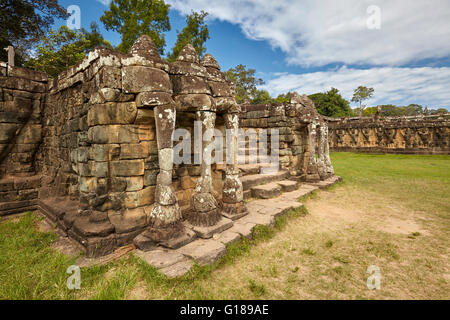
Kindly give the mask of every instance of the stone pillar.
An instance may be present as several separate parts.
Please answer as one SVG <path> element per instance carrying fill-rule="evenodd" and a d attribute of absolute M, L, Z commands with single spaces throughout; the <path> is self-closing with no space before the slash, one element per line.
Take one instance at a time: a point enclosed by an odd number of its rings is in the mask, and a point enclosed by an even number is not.
<path fill-rule="evenodd" d="M 173 146 L 172 135 L 175 128 L 176 114 L 176 110 L 174 105 L 167 105 L 165 106 L 159 106 L 154 109 L 156 126 L 158 153 L 159 173 L 157 177 L 157 183 L 155 193 L 155 203 L 150 214 L 150 220 L 153 227 L 168 225 L 175 223 L 182 218 L 181 212 L 177 202 L 176 196 L 172 184 L 173 156 Z"/>
<path fill-rule="evenodd" d="M 238 157 L 238 138 L 240 106 L 236 102 L 232 83 L 228 82 L 223 74 L 220 70 L 220 66 L 212 55 L 207 54 L 201 59 L 201 64 L 206 70 L 207 81 L 217 109 L 217 112 L 223 116 L 227 133 L 226 141 L 227 145 L 226 149 L 227 151 L 226 159 L 225 178 L 222 193 L 222 214 L 226 217 L 234 220 L 248 213 L 243 201 L 243 189 L 242 184 L 239 178 Z"/>
<path fill-rule="evenodd" d="M 322 180 L 334 175 L 334 170 L 331 161 L 329 153 L 328 126 L 324 122 L 319 128 L 320 132 L 319 137 L 319 153 L 318 157 L 319 173 Z"/>
<path fill-rule="evenodd" d="M 15 65 L 15 54 L 14 47 L 12 46 L 8 46 L 8 47 L 3 49 L 8 52 L 8 65 L 12 67 L 16 66 Z"/>
<path fill-rule="evenodd" d="M 148 214 L 148 224 L 144 232 L 134 239 L 135 246 L 143 250 L 152 249 L 159 245 L 171 248 L 177 248 L 193 240 L 193 234 L 187 231 L 182 224 L 182 215 L 172 183 L 173 165 L 173 143 L 172 138 L 176 121 L 176 105 L 172 98 L 172 86 L 168 72 L 169 68 L 168 64 L 160 58 L 157 48 L 148 36 L 142 36 L 131 49 L 132 57 L 127 59 L 127 63 L 131 64 L 129 72 L 137 76 L 128 78 L 133 81 L 127 84 L 126 89 L 136 87 L 137 92 L 136 101 L 138 108 L 137 120 L 140 126 L 149 126 L 154 118 L 156 135 L 156 146 L 158 158 L 157 165 L 153 162 L 154 158 L 151 154 L 144 160 L 144 185 L 150 185 L 146 189 L 153 191 L 154 199 L 153 205 Z M 133 66 L 139 62 L 137 56 L 144 58 L 143 62 L 144 66 L 139 68 Z M 157 173 L 156 178 L 156 186 L 152 189 L 155 182 L 153 178 L 155 169 Z"/>
<path fill-rule="evenodd" d="M 207 227 L 215 225 L 221 218 L 218 202 L 213 195 L 211 167 L 211 162 L 212 140 L 203 140 L 202 149 L 201 176 L 197 182 L 192 200 L 192 205 L 193 213 L 189 215 L 188 219 L 194 226 L 203 226 Z M 202 130 L 203 134 L 208 130 L 214 130 L 216 116 L 215 112 L 205 111 L 197 111 L 196 114 L 197 121 L 202 121 Z"/>
<path fill-rule="evenodd" d="M 308 125 L 308 132 L 307 147 L 308 153 L 306 173 L 306 181 L 319 181 L 320 179 L 317 162 L 316 156 L 317 134 L 317 124 L 313 122 Z"/>
<path fill-rule="evenodd" d="M 238 113 L 228 113 L 224 115 L 226 128 L 228 132 L 227 140 L 231 138 L 231 141 L 227 141 L 227 150 L 225 179 L 222 193 L 223 209 L 223 213 L 227 218 L 236 219 L 248 213 L 247 212 L 243 199 L 243 188 L 242 183 L 239 178 L 239 171 L 237 158 L 238 150 L 238 140 L 239 118 Z"/>

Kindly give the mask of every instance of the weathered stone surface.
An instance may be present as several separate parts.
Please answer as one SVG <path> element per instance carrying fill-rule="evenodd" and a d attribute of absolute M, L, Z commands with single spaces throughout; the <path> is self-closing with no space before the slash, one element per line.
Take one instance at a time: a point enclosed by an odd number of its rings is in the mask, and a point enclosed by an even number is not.
<path fill-rule="evenodd" d="M 171 84 L 169 79 L 169 75 L 164 71 L 156 68 L 141 66 L 130 66 L 122 68 L 122 84 L 124 92 L 129 93 L 137 93 L 149 91 L 158 92 L 162 92 L 171 93 L 172 91 Z"/>
<path fill-rule="evenodd" d="M 239 223 L 253 223 L 257 225 L 272 226 L 275 224 L 275 215 L 267 215 L 251 212 L 249 214 L 239 220 Z"/>
<path fill-rule="evenodd" d="M 155 108 L 155 119 L 157 136 L 158 146 L 159 149 L 167 149 L 172 148 L 173 143 L 172 140 L 172 136 L 175 126 L 176 118 L 176 114 L 175 105 L 167 105 L 163 106 L 159 106 Z"/>
<path fill-rule="evenodd" d="M 218 205 L 216 199 L 209 193 L 197 193 L 193 195 L 192 200 L 193 207 L 195 211 L 200 212 L 209 212 L 213 210 L 217 209 Z"/>
<path fill-rule="evenodd" d="M 192 231 L 188 229 L 184 229 L 182 233 L 177 236 L 161 242 L 160 245 L 166 248 L 174 249 L 174 250 L 184 246 L 191 242 L 195 240 L 196 236 L 196 234 Z"/>
<path fill-rule="evenodd" d="M 104 126 L 96 126 L 89 128 L 88 133 L 88 138 L 89 142 L 94 144 L 119 143 L 138 143 L 140 139 L 140 130 L 138 126 L 132 125 L 106 125 Z"/>
<path fill-rule="evenodd" d="M 147 186 L 151 186 L 156 185 L 158 173 L 158 170 L 156 169 L 152 170 L 145 170 L 144 175 L 144 185 Z"/>
<path fill-rule="evenodd" d="M 195 76 L 176 75 L 171 77 L 171 82 L 172 80 L 174 94 L 211 94 L 210 88 L 203 78 Z"/>
<path fill-rule="evenodd" d="M 187 44 L 180 52 L 176 60 L 179 61 L 195 63 L 199 63 L 198 55 L 197 54 L 194 47 L 190 44 Z"/>
<path fill-rule="evenodd" d="M 145 252 L 148 251 L 153 250 L 157 248 L 157 243 L 151 239 L 148 238 L 142 234 L 140 234 L 134 238 L 133 242 L 136 247 Z"/>
<path fill-rule="evenodd" d="M 206 240 L 198 240 L 194 241 L 176 251 L 186 256 L 195 260 L 198 264 L 202 265 L 206 265 L 211 263 L 215 261 L 225 254 L 226 250 L 225 246 L 221 242 L 211 239 Z"/>
<path fill-rule="evenodd" d="M 114 231 L 114 226 L 110 223 L 106 221 L 98 223 L 93 223 L 89 221 L 89 217 L 82 216 L 75 221 L 73 225 L 74 230 L 81 235 L 87 237 L 102 237 L 106 236 L 110 234 Z"/>
<path fill-rule="evenodd" d="M 147 220 L 145 212 L 143 208 L 138 208 L 134 209 L 125 209 L 122 213 L 118 212 L 112 212 L 108 214 L 109 219 L 112 225 L 114 225 L 116 233 L 124 233 L 133 231 L 144 228 L 147 225 L 146 220 Z"/>
<path fill-rule="evenodd" d="M 241 235 L 238 233 L 228 230 L 225 231 L 219 234 L 214 235 L 213 238 L 213 239 L 218 241 L 224 244 L 225 246 L 233 243 L 237 241 L 241 238 Z"/>
<path fill-rule="evenodd" d="M 133 124 L 136 118 L 137 114 L 137 108 L 135 102 L 121 103 L 113 103 L 109 102 L 111 103 L 99 104 L 92 106 L 88 113 L 87 121 L 89 126 L 101 125 L 110 124 Z"/>
<path fill-rule="evenodd" d="M 124 197 L 123 204 L 126 208 L 135 208 L 150 205 L 154 203 L 155 199 L 155 187 L 151 186 L 150 186 L 141 190 L 133 192 L 126 192 Z"/>
<path fill-rule="evenodd" d="M 153 221 L 159 222 L 163 221 L 167 224 L 178 222 L 182 217 L 181 211 L 177 203 L 173 205 L 165 206 L 158 203 L 155 203 L 150 213 L 149 219 Z"/>
<path fill-rule="evenodd" d="M 152 125 L 155 121 L 154 109 L 140 109 L 142 108 L 138 109 L 137 114 L 135 121 L 136 124 L 147 124 L 152 123 Z"/>
<path fill-rule="evenodd" d="M 155 200 L 160 204 L 166 206 L 175 204 L 177 200 L 173 187 L 170 185 L 164 185 L 158 184 L 156 187 L 155 196 Z"/>
<path fill-rule="evenodd" d="M 253 230 L 256 224 L 251 222 L 241 223 L 238 221 L 236 221 L 233 226 L 233 227 L 228 230 L 231 232 L 237 233 L 239 234 L 243 237 L 247 238 L 251 238 Z"/>
<path fill-rule="evenodd" d="M 168 69 L 167 63 L 160 58 L 157 47 L 156 46 L 148 35 L 142 35 L 133 45 L 130 50 L 130 54 L 145 58 L 146 60 L 145 64 L 149 63 L 153 66 L 164 70 Z"/>
<path fill-rule="evenodd" d="M 277 184 L 279 183 L 270 183 L 262 185 L 258 186 L 255 186 L 251 188 L 252 192 L 252 196 L 256 198 L 260 198 L 267 199 L 274 198 L 280 195 L 281 193 L 281 187 Z"/>
<path fill-rule="evenodd" d="M 173 104 L 173 100 L 171 94 L 163 92 L 150 92 L 146 91 L 148 92 L 142 92 L 138 94 L 136 98 L 136 102 L 138 107 L 153 107 L 162 105 L 166 105 Z"/>
<path fill-rule="evenodd" d="M 199 110 L 206 111 L 215 111 L 216 107 L 215 102 L 211 96 L 203 94 L 183 94 L 175 97 L 174 100 L 177 105 L 177 109 L 184 111 L 195 111 Z"/>
<path fill-rule="evenodd" d="M 213 96 L 216 97 L 232 97 L 232 91 L 228 83 L 224 82 L 216 82 L 210 81 L 208 83 L 210 87 Z M 218 107 L 220 107 L 225 104 L 225 98 L 220 104 L 216 102 Z M 236 104 L 236 102 L 231 99 L 229 100 L 232 102 L 227 102 L 231 105 L 232 104 Z"/>
<path fill-rule="evenodd" d="M 119 161 L 111 161 L 111 174 L 114 176 L 137 176 L 144 175 L 144 160 L 121 160 Z"/>
<path fill-rule="evenodd" d="M 149 264 L 158 269 L 166 268 L 183 261 L 188 261 L 188 258 L 178 252 L 172 250 L 162 249 L 158 249 L 146 252 L 139 250 L 137 250 L 134 254 L 139 257 L 145 261 Z"/>
<path fill-rule="evenodd" d="M 220 233 L 232 227 L 234 222 L 230 219 L 225 218 L 221 218 L 215 225 L 211 226 L 193 226 L 188 223 L 186 224 L 188 228 L 192 229 L 197 235 L 197 236 L 201 238 L 206 239 L 212 238 L 214 234 Z"/>
<path fill-rule="evenodd" d="M 120 159 L 141 159 L 146 158 L 149 156 L 150 150 L 150 143 L 146 141 L 141 141 L 140 143 L 136 144 L 121 144 L 120 149 Z"/>
<path fill-rule="evenodd" d="M 205 54 L 201 60 L 201 65 L 205 67 L 210 67 L 215 69 L 220 70 L 220 66 L 215 58 L 210 54 Z"/>
<path fill-rule="evenodd" d="M 182 276 L 189 272 L 193 265 L 191 261 L 183 261 L 159 270 L 160 272 L 164 274 L 170 278 L 174 278 Z"/>

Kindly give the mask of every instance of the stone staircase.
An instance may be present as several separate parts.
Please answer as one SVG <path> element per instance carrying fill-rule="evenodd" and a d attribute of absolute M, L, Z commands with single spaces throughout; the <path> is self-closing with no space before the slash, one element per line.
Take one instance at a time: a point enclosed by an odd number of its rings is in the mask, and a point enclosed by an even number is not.
<path fill-rule="evenodd" d="M 239 147 L 239 152 L 238 159 L 239 163 L 245 163 L 239 165 L 241 179 L 244 191 L 244 199 L 256 198 L 267 199 L 278 197 L 284 192 L 288 192 L 293 191 L 299 188 L 299 183 L 296 181 L 289 180 L 289 172 L 286 170 L 281 170 L 276 172 L 266 173 L 262 172 L 263 168 L 270 168 L 270 157 L 265 155 L 261 156 L 256 148 L 250 148 L 242 143 Z M 251 160 L 258 162 L 255 164 L 250 164 Z"/>

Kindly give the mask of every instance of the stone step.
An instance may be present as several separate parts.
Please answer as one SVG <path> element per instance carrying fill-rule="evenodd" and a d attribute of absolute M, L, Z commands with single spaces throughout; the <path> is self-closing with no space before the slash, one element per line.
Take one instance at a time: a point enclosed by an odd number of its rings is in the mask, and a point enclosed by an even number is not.
<path fill-rule="evenodd" d="M 241 164 L 247 164 L 266 163 L 270 163 L 271 159 L 269 156 L 251 156 L 247 155 L 245 156 L 238 156 L 237 159 L 238 163 Z"/>
<path fill-rule="evenodd" d="M 251 190 L 252 197 L 256 198 L 269 199 L 277 197 L 281 194 L 282 190 L 281 186 L 277 183 L 275 182 L 274 182 L 266 184 L 252 187 Z"/>
<path fill-rule="evenodd" d="M 284 192 L 289 192 L 297 190 L 299 187 L 299 182 L 297 181 L 288 180 L 284 180 L 282 181 L 278 181 L 277 183 L 281 188 L 283 193 Z"/>
<path fill-rule="evenodd" d="M 267 183 L 279 181 L 284 180 L 289 176 L 289 172 L 285 170 L 281 170 L 277 172 L 269 174 L 258 174 L 248 175 L 241 177 L 241 183 L 242 181 L 244 191 L 249 190 L 253 187 L 258 185 L 267 184 Z"/>
<path fill-rule="evenodd" d="M 238 169 L 239 168 L 241 172 L 241 176 L 249 175 L 254 174 L 260 174 L 261 172 L 261 168 L 265 168 L 270 167 L 270 163 L 259 163 L 257 164 L 246 164 L 238 165 Z"/>

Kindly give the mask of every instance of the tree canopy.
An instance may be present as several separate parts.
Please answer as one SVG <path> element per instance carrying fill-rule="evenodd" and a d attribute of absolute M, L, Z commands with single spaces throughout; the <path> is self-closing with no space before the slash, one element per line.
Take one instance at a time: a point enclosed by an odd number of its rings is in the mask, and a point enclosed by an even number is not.
<path fill-rule="evenodd" d="M 110 4 L 109 10 L 105 11 L 100 19 L 107 30 L 112 30 L 121 34 L 122 41 L 117 49 L 123 52 L 128 52 L 131 47 L 138 38 L 144 34 L 150 36 L 158 49 L 159 53 L 162 55 L 164 54 L 165 40 L 164 32 L 170 31 L 171 28 L 168 14 L 170 6 L 162 0 L 154 0 L 150 1 L 138 0 L 112 0 Z"/>
<path fill-rule="evenodd" d="M 32 45 L 37 43 L 48 31 L 50 27 L 54 22 L 54 19 L 67 17 L 68 15 L 65 9 L 59 5 L 57 0 L 1 0 L 0 5 L 0 60 L 7 61 L 7 52 L 2 49 L 12 44 L 16 49 L 16 64 L 21 65 L 25 59 L 26 52 Z"/>
<path fill-rule="evenodd" d="M 381 110 L 381 116 L 389 117 L 400 116 L 412 116 L 421 115 L 425 114 L 425 110 L 422 105 L 415 104 L 411 104 L 407 106 L 397 106 L 390 104 L 386 105 L 381 105 L 373 107 L 366 108 L 363 112 L 363 116 L 370 116 L 374 115 L 377 111 L 379 106 Z M 429 110 L 429 114 L 444 114 L 449 112 L 445 109 L 441 108 L 437 109 Z"/>
<path fill-rule="evenodd" d="M 234 83 L 235 87 L 235 97 L 238 103 L 245 103 L 247 99 L 252 104 L 259 97 L 261 97 L 261 93 L 258 89 L 257 86 L 264 84 L 264 81 L 260 78 L 255 77 L 256 69 L 247 69 L 246 65 L 239 64 L 234 68 L 230 68 L 226 73 L 226 79 Z"/>
<path fill-rule="evenodd" d="M 199 13 L 193 11 L 188 15 L 186 17 L 186 26 L 178 34 L 176 42 L 171 52 L 168 56 L 168 61 L 171 62 L 175 61 L 182 49 L 188 44 L 192 44 L 200 58 L 202 57 L 206 50 L 204 44 L 209 38 L 209 32 L 208 27 L 205 23 L 205 19 L 209 13 L 202 11 Z"/>
<path fill-rule="evenodd" d="M 84 29 L 78 31 L 69 29 L 67 26 L 62 26 L 56 30 L 52 30 L 41 40 L 36 49 L 36 55 L 26 63 L 27 67 L 43 71 L 54 77 L 63 71 L 83 60 L 88 52 L 99 45 L 111 47 L 110 43 L 103 39 L 102 35 L 98 31 L 96 23 L 92 23 L 90 32 Z"/>
<path fill-rule="evenodd" d="M 308 96 L 314 102 L 317 109 L 320 114 L 325 116 L 332 117 L 339 117 L 352 116 L 353 114 L 348 101 L 344 99 L 336 88 L 331 88 L 330 90 L 324 93 L 318 93 Z"/>
<path fill-rule="evenodd" d="M 351 102 L 354 102 L 359 103 L 359 112 L 361 116 L 365 107 L 362 104 L 362 102 L 369 99 L 373 96 L 374 92 L 374 89 L 363 86 L 359 86 L 358 88 L 354 90 L 354 93 Z"/>

